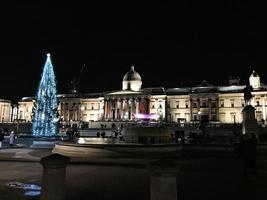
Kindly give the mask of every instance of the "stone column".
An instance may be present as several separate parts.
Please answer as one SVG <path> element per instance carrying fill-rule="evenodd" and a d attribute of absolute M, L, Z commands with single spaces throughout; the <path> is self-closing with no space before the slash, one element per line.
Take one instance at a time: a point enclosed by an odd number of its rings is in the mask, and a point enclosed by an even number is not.
<path fill-rule="evenodd" d="M 134 105 L 135 107 L 135 102 L 134 98 L 131 98 L 131 120 L 133 120 L 133 114 L 135 114 L 135 110 Z"/>
<path fill-rule="evenodd" d="M 136 114 L 140 113 L 139 112 L 139 101 L 137 97 L 136 102 Z"/>
<path fill-rule="evenodd" d="M 41 162 L 43 166 L 43 171 L 42 188 L 40 200 L 64 200 L 65 198 L 65 187 L 66 167 L 69 162 L 70 162 L 70 158 L 59 154 L 53 154 L 48 156 L 41 159 Z"/>
<path fill-rule="evenodd" d="M 151 173 L 150 186 L 150 200 L 178 200 L 180 195 L 178 193 L 178 183 L 177 178 L 179 170 L 179 165 L 173 161 L 171 160 L 167 160 L 163 159 L 150 163 L 149 165 L 149 169 Z"/>
<path fill-rule="evenodd" d="M 192 101 L 194 100 L 190 99 L 190 121 L 194 120 L 193 119 L 193 111 L 192 110 L 193 106 L 193 102 Z"/>
<path fill-rule="evenodd" d="M 266 117 L 266 112 L 265 105 L 265 101 L 266 97 L 264 95 L 262 102 L 262 109 L 263 119 L 265 123 Z"/>
<path fill-rule="evenodd" d="M 116 98 L 114 101 L 114 109 L 115 115 L 114 119 L 115 121 L 118 117 L 117 116 L 118 112 L 117 114 L 117 108 L 118 102 Z"/>
<path fill-rule="evenodd" d="M 111 99 L 109 99 L 108 104 L 108 119 L 112 118 L 111 117 L 111 113 L 112 109 L 110 108 L 112 108 L 112 104 Z"/>

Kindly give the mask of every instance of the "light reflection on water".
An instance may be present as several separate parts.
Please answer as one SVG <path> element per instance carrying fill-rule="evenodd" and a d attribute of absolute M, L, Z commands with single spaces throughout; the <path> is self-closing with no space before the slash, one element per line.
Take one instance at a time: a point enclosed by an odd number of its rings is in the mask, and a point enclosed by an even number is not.
<path fill-rule="evenodd" d="M 38 185 L 34 184 L 29 184 L 18 182 L 10 182 L 5 185 L 12 188 L 15 188 L 25 190 L 25 191 L 24 195 L 29 196 L 36 196 L 40 195 L 41 189 L 42 188 Z"/>
<path fill-rule="evenodd" d="M 39 196 L 40 195 L 40 191 L 28 191 L 23 194 L 26 196 Z"/>

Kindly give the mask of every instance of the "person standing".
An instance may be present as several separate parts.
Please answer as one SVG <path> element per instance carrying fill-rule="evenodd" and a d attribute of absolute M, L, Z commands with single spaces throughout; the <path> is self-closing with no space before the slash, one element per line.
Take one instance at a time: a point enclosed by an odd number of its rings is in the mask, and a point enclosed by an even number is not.
<path fill-rule="evenodd" d="M 257 174 L 256 155 L 257 157 L 257 141 L 256 137 L 254 133 L 249 133 L 251 134 L 244 134 L 241 138 L 241 139 L 239 147 L 239 154 L 240 156 L 243 160 L 243 172 L 246 176 L 250 174 L 255 175 Z"/>
<path fill-rule="evenodd" d="M 13 148 L 15 139 L 15 136 L 14 131 L 11 131 L 10 135 L 9 136 L 9 144 L 11 148 Z"/>

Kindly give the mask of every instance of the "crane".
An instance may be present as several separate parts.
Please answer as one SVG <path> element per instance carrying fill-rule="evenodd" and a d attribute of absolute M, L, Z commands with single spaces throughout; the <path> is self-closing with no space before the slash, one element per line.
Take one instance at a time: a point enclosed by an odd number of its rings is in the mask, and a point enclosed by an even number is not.
<path fill-rule="evenodd" d="M 78 93 L 78 89 L 77 91 L 78 87 L 81 77 L 82 73 L 85 67 L 85 64 L 83 64 L 78 75 L 78 78 L 76 75 L 73 80 L 74 81 L 71 81 L 72 86 L 71 93 L 75 93 L 74 94 Z"/>

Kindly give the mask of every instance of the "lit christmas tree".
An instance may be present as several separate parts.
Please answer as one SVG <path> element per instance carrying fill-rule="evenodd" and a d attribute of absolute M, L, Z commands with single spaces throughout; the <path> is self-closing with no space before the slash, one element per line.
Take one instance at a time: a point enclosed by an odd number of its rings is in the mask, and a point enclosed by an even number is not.
<path fill-rule="evenodd" d="M 50 54 L 47 54 L 47 58 L 44 67 L 40 83 L 38 89 L 36 97 L 35 108 L 33 118 L 33 124 L 32 128 L 34 137 L 35 136 L 53 136 L 57 134 L 58 132 L 58 125 L 57 100 L 56 93 L 57 95 L 56 86 L 55 75 L 53 70 L 53 66 L 51 61 Z"/>

